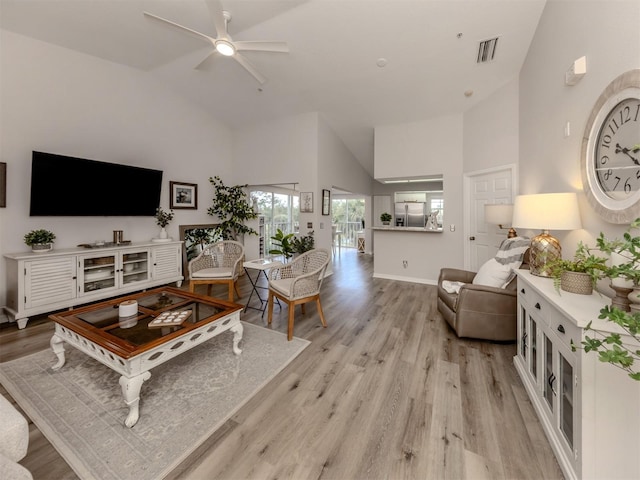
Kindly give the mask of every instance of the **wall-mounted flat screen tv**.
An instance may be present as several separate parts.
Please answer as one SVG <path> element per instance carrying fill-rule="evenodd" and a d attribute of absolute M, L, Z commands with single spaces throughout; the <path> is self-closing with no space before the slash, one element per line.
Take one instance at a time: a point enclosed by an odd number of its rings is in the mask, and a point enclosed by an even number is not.
<path fill-rule="evenodd" d="M 159 206 L 163 172 L 158 170 L 72 157 L 48 153 L 33 151 L 32 160 L 30 204 L 30 216 L 153 216 Z"/>

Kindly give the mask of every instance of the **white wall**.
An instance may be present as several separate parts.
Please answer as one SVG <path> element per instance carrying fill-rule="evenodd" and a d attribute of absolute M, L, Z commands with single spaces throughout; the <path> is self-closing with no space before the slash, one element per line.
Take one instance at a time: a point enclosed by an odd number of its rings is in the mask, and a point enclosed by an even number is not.
<path fill-rule="evenodd" d="M 479 103 L 464 114 L 464 140 L 463 144 L 464 172 L 480 171 L 509 164 L 517 163 L 519 157 L 518 124 L 518 77 L 513 80 Z"/>
<path fill-rule="evenodd" d="M 298 191 L 313 192 L 314 197 L 314 213 L 300 213 L 301 231 L 305 233 L 307 221 L 313 223 L 315 241 L 318 247 L 331 249 L 331 216 L 321 216 L 322 200 L 322 189 L 331 189 L 335 184 L 354 192 L 370 195 L 371 178 L 335 134 L 320 117 L 317 112 L 280 118 L 267 122 L 252 125 L 233 131 L 233 169 L 235 181 L 242 184 L 259 185 L 297 184 Z"/>
<path fill-rule="evenodd" d="M 224 178 L 231 176 L 231 132 L 195 105 L 187 103 L 142 72 L 5 31 L 0 31 L 0 42 L 2 46 L 0 98 L 1 143 L 0 160 L 7 163 L 8 177 L 7 208 L 0 209 L 0 254 L 28 250 L 21 237 L 33 228 L 48 228 L 57 235 L 55 248 L 64 248 L 101 239 L 110 241 L 114 229 L 124 230 L 126 239 L 134 241 L 148 240 L 157 234 L 158 228 L 153 217 L 29 217 L 31 151 L 36 150 L 111 162 L 164 170 L 161 207 L 169 208 L 168 186 L 171 180 L 198 184 L 198 210 L 176 210 L 175 218 L 168 228 L 169 235 L 177 238 L 180 224 L 210 223 L 213 219 L 206 214 L 212 190 L 207 178 L 217 174 Z M 0 305 L 5 304 L 5 263 L 1 258 Z M 60 192 L 67 196 L 74 192 Z"/>
<path fill-rule="evenodd" d="M 573 256 L 578 240 L 583 240 L 593 246 L 595 238 L 601 231 L 612 238 L 621 236 L 626 226 L 609 224 L 596 215 L 588 203 L 583 192 L 580 168 L 581 142 L 589 115 L 597 99 L 608 84 L 623 72 L 640 67 L 640 1 L 634 0 L 577 2 L 550 0 L 546 6 L 520 75 L 520 149 L 519 180 L 521 193 L 526 194 L 571 191 L 579 192 L 583 230 L 569 233 L 551 232 L 563 243 L 563 254 L 565 258 Z M 587 59 L 587 73 L 576 86 L 564 85 L 564 75 L 574 61 L 584 55 Z M 565 138 L 563 134 L 566 121 L 570 123 L 571 136 Z"/>
<path fill-rule="evenodd" d="M 452 115 L 416 122 L 375 128 L 375 178 L 401 177 L 442 174 L 444 190 L 444 233 L 384 232 L 374 230 L 374 276 L 436 284 L 440 269 L 445 266 L 462 268 L 463 262 L 463 235 L 462 224 L 463 218 L 462 187 L 463 157 L 463 115 Z M 408 267 L 404 269 L 403 260 L 408 260 Z M 455 232 L 450 231 L 450 225 L 455 225 Z"/>

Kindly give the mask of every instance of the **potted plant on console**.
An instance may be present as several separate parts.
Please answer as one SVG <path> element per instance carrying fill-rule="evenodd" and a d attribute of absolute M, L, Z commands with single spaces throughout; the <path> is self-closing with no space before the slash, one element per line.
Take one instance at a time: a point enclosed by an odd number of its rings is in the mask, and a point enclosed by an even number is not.
<path fill-rule="evenodd" d="M 613 281 L 611 287 L 616 291 L 616 297 L 612 299 L 611 305 L 607 305 L 600 310 L 598 319 L 614 323 L 620 328 L 619 332 L 610 331 L 605 332 L 592 328 L 592 322 L 588 323 L 584 330 L 593 332 L 593 337 L 586 334 L 580 346 L 587 352 L 597 352 L 601 362 L 609 363 L 625 371 L 632 380 L 640 381 L 640 371 L 635 365 L 640 359 L 640 237 L 632 235 L 631 231 L 640 228 L 640 217 L 631 223 L 628 230 L 624 234 L 622 239 L 607 240 L 602 232 L 597 240 L 597 244 L 600 251 L 610 254 L 612 258 L 612 262 L 604 273 Z M 627 285 L 613 285 L 615 279 L 628 281 Z M 572 350 L 579 348 L 572 343 Z M 623 295 L 628 294 L 628 299 Z"/>
<path fill-rule="evenodd" d="M 24 240 L 25 244 L 31 247 L 33 252 L 37 253 L 41 253 L 50 251 L 53 247 L 53 243 L 56 237 L 54 233 L 50 231 L 43 229 L 37 229 L 31 231 L 24 236 Z"/>
<path fill-rule="evenodd" d="M 605 277 L 608 270 L 606 257 L 592 254 L 589 248 L 582 242 L 580 242 L 572 260 L 566 260 L 561 258 L 548 263 L 545 267 L 553 279 L 556 290 L 560 289 L 572 293 L 591 295 L 598 280 Z"/>
<path fill-rule="evenodd" d="M 157 207 L 155 216 L 157 225 L 161 227 L 161 229 L 158 237 L 151 240 L 157 242 L 170 241 L 171 239 L 166 232 L 166 228 L 174 216 L 174 212 L 172 210 L 168 212 L 163 211 L 162 207 Z"/>
<path fill-rule="evenodd" d="M 388 212 L 384 212 L 380 215 L 380 219 L 383 225 L 389 225 L 392 218 L 391 214 L 388 213 Z"/>
<path fill-rule="evenodd" d="M 285 234 L 281 229 L 277 229 L 276 234 L 270 238 L 273 240 L 273 248 L 269 250 L 269 254 L 282 256 L 285 263 L 286 263 L 288 259 L 292 257 L 295 251 L 294 248 L 294 234 L 292 233 Z"/>
<path fill-rule="evenodd" d="M 622 239 L 607 240 L 602 231 L 597 241 L 598 249 L 610 255 L 611 263 L 605 275 L 611 279 L 611 288 L 617 293 L 611 304 L 627 312 L 631 307 L 640 311 L 640 237 L 632 235 L 632 231 L 640 228 L 640 218 L 632 222 Z"/>

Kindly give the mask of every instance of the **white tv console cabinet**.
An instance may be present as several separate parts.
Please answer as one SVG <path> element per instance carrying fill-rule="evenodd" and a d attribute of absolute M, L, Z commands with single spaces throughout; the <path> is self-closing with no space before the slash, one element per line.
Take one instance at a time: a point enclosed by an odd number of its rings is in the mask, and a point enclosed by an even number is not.
<path fill-rule="evenodd" d="M 147 242 L 87 249 L 82 247 L 56 250 L 44 253 L 27 252 L 3 255 L 6 259 L 7 310 L 21 329 L 25 327 L 30 316 L 49 312 L 174 282 L 180 287 L 184 278 L 182 272 L 181 241 Z"/>
<path fill-rule="evenodd" d="M 600 362 L 596 352 L 585 353 L 581 348 L 572 352 L 571 343 L 580 347 L 585 335 L 594 338 L 594 331 L 583 330 L 591 320 L 591 327 L 601 331 L 622 333 L 623 339 L 632 340 L 625 332 L 610 322 L 598 319 L 601 307 L 611 303 L 611 299 L 596 293 L 589 296 L 556 291 L 552 279 L 534 276 L 524 270 L 518 270 L 518 345 L 514 363 L 566 479 L 640 479 L 640 382 L 632 380 L 625 372 L 607 363 Z"/>

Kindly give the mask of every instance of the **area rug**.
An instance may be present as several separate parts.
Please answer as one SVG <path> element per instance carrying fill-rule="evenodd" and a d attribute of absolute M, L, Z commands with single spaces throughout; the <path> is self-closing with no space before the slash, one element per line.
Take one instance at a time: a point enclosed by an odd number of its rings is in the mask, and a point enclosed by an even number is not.
<path fill-rule="evenodd" d="M 244 334 L 241 342 L 242 354 L 237 356 L 232 353 L 232 333 L 228 331 L 152 370 L 152 377 L 142 386 L 139 421 L 131 430 L 122 424 L 129 410 L 124 403 L 118 381 L 118 374 L 70 346 L 65 345 L 67 362 L 58 372 L 51 369 L 57 358 L 48 350 L 0 364 L 0 382 L 13 397 L 78 475 L 81 479 L 146 480 L 163 478 L 200 445 L 257 392 L 309 345 L 308 341 L 296 338 L 289 342 L 284 334 L 243 322 Z"/>

